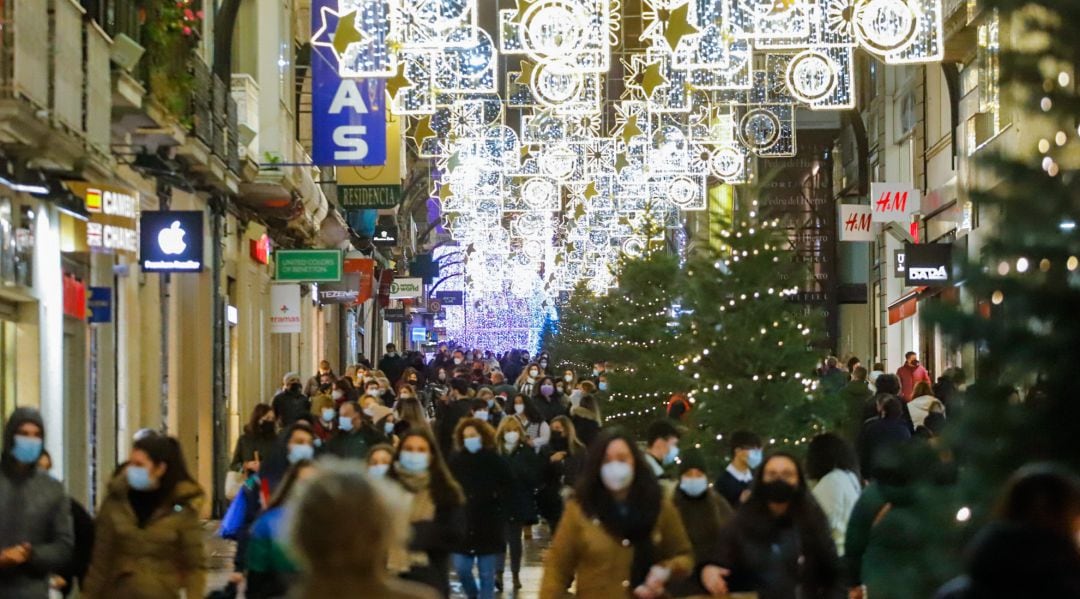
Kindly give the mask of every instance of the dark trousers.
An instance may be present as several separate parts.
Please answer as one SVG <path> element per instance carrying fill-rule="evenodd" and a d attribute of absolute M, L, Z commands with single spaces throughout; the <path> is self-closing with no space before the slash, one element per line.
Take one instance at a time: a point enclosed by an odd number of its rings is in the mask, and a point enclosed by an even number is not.
<path fill-rule="evenodd" d="M 523 523 L 510 521 L 504 525 L 506 543 L 510 552 L 511 571 L 514 575 L 520 573 L 523 551 L 522 532 Z M 497 573 L 501 573 L 505 571 L 505 564 L 506 552 L 504 551 L 499 557 L 496 568 Z"/>
<path fill-rule="evenodd" d="M 563 500 L 558 488 L 546 487 L 536 495 L 537 506 L 539 514 L 543 519 L 547 521 L 553 535 L 556 530 L 564 509 Z"/>

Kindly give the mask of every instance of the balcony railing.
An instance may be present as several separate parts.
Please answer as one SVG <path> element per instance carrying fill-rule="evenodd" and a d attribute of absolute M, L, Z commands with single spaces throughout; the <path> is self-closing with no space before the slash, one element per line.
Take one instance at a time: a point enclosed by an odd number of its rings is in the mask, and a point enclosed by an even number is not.
<path fill-rule="evenodd" d="M 239 172 L 239 148 L 240 140 L 236 118 L 236 102 L 231 96 L 231 90 L 219 77 L 212 73 L 208 65 L 197 54 L 193 53 L 190 60 L 194 86 L 191 97 L 190 107 L 191 113 L 191 131 L 200 141 L 210 148 L 212 154 L 226 163 L 229 169 L 235 173 Z"/>

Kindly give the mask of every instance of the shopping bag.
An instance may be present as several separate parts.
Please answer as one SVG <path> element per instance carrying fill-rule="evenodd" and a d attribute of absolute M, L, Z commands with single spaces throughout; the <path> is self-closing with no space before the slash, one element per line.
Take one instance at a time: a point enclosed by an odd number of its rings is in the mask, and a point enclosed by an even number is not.
<path fill-rule="evenodd" d="M 225 488 L 224 490 L 226 499 L 233 501 L 240 492 L 244 485 L 246 480 L 246 476 L 243 472 L 231 471 L 227 473 L 225 480 Z"/>
<path fill-rule="evenodd" d="M 236 540 L 243 529 L 248 506 L 248 493 L 243 492 L 239 492 L 231 502 L 221 522 L 219 530 L 219 536 L 225 539 Z"/>

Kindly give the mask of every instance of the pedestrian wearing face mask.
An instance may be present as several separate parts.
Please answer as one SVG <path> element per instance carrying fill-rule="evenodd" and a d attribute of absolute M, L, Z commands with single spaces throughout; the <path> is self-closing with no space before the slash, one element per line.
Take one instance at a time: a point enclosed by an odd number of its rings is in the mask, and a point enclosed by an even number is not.
<path fill-rule="evenodd" d="M 507 465 L 513 476 L 513 486 L 507 508 L 508 516 L 505 528 L 505 538 L 510 557 L 513 590 L 521 589 L 520 573 L 523 547 L 522 541 L 523 527 L 535 525 L 539 520 L 534 495 L 540 484 L 540 474 L 541 462 L 539 456 L 524 444 L 524 429 L 516 418 L 506 418 L 499 427 L 496 436 L 496 444 L 499 454 Z M 496 567 L 496 589 L 502 591 L 505 566 L 505 552 L 501 552 Z"/>
<path fill-rule="evenodd" d="M 688 575 L 693 567 L 691 546 L 679 515 L 671 501 L 666 498 L 633 440 L 623 434 L 608 432 L 599 438 L 590 450 L 574 498 L 570 499 L 546 557 L 540 593 L 540 599 L 557 599 L 563 597 L 572 580 L 577 579 L 577 596 L 591 598 L 656 598 L 664 596 L 668 585 Z"/>
<path fill-rule="evenodd" d="M 542 374 L 540 367 L 536 364 L 530 362 L 523 370 L 516 382 L 517 390 L 521 393 L 527 396 L 532 397 L 539 393 L 539 385 Z"/>
<path fill-rule="evenodd" d="M 388 553 L 387 567 L 405 579 L 424 584 L 436 590 L 444 597 L 449 597 L 450 590 L 448 576 L 451 551 L 464 536 L 464 495 L 460 486 L 451 474 L 441 456 L 438 445 L 431 434 L 423 430 L 411 429 L 402 436 L 390 473 L 390 478 L 398 482 L 411 496 L 409 517 L 411 530 L 409 546 L 404 549 L 393 549 Z"/>
<path fill-rule="evenodd" d="M 341 458 L 364 459 L 370 448 L 380 443 L 386 442 L 386 436 L 376 429 L 373 423 L 384 418 L 390 413 L 389 409 L 375 403 L 370 403 L 362 412 L 357 402 L 348 402 L 341 407 L 338 425 L 339 429 L 326 446 L 326 451 Z"/>
<path fill-rule="evenodd" d="M 45 598 L 49 591 L 49 572 L 60 572 L 68 563 L 74 547 L 73 521 L 69 501 L 61 484 L 38 469 L 38 462 L 43 452 L 45 429 L 40 413 L 31 408 L 21 407 L 12 412 L 4 428 L 3 451 L 0 461 L 0 597 L 18 599 Z"/>
<path fill-rule="evenodd" d="M 389 445 L 395 448 L 399 441 L 398 432 L 398 419 L 395 413 L 391 410 L 383 408 L 384 412 L 380 410 L 381 418 L 375 422 L 374 429 L 382 434 Z"/>
<path fill-rule="evenodd" d="M 732 460 L 716 482 L 716 490 L 736 509 L 745 502 L 749 495 L 749 488 L 753 478 L 753 472 L 762 462 L 762 444 L 760 439 L 756 434 L 746 431 L 737 431 L 731 435 Z"/>
<path fill-rule="evenodd" d="M 297 421 L 301 416 L 310 412 L 310 402 L 307 395 L 303 393 L 304 387 L 301 383 L 298 375 L 294 373 L 287 373 L 284 377 L 282 390 L 274 396 L 271 406 L 281 428 L 287 428 Z M 318 389 L 317 383 L 312 389 L 312 394 Z"/>
<path fill-rule="evenodd" d="M 840 564 L 832 540 L 827 519 L 812 497 L 798 461 L 790 454 L 776 453 L 765 460 L 755 477 L 750 497 L 720 534 L 712 554 L 703 557 L 700 579 L 707 591 L 714 596 L 725 596 L 729 593 L 742 592 L 757 593 L 760 599 L 825 598 L 843 597 L 844 593 Z"/>
<path fill-rule="evenodd" d="M 726 500 L 710 487 L 704 455 L 698 449 L 690 449 L 681 455 L 679 465 L 679 481 L 673 496 L 673 501 L 681 517 L 690 539 L 695 559 L 710 555 L 713 546 L 721 531 L 734 515 L 734 510 Z M 671 595 L 678 597 L 703 596 L 706 592 L 697 577 L 689 577 L 671 587 Z"/>
<path fill-rule="evenodd" d="M 95 545 L 82 596 L 91 599 L 172 599 L 182 592 L 188 597 L 204 597 L 207 567 L 200 513 L 204 492 L 189 474 L 177 439 L 157 434 L 134 443 L 127 466 L 110 482 L 107 495 L 97 513 Z"/>
<path fill-rule="evenodd" d="M 334 399 L 330 396 L 324 395 L 318 395 L 312 399 L 314 421 L 313 430 L 317 438 L 324 444 L 330 440 L 337 429 L 338 414 Z"/>
<path fill-rule="evenodd" d="M 432 433 L 431 428 L 426 416 L 424 408 L 419 399 L 409 396 L 404 395 L 398 398 L 396 409 L 400 426 L 399 435 L 403 435 L 406 431 L 413 430 L 423 430 Z"/>
<path fill-rule="evenodd" d="M 244 473 L 245 475 L 258 474 L 260 467 L 260 461 L 269 456 L 274 446 L 276 438 L 275 414 L 268 404 L 260 403 L 254 407 L 248 421 L 236 443 L 230 467 L 232 471 Z"/>
<path fill-rule="evenodd" d="M 385 352 L 378 364 L 378 369 L 384 372 L 391 383 L 396 383 L 400 378 L 407 365 L 404 358 L 398 353 L 395 344 L 390 343 L 385 346 Z"/>
<path fill-rule="evenodd" d="M 537 393 L 534 399 L 537 407 L 545 421 L 549 422 L 557 416 L 566 415 L 569 413 L 568 403 L 562 394 L 557 391 L 553 377 L 544 376 L 540 381 L 539 386 L 535 388 Z"/>
<path fill-rule="evenodd" d="M 648 427 L 646 434 L 646 450 L 645 459 L 654 474 L 658 479 L 669 480 L 673 478 L 668 471 L 674 464 L 679 454 L 679 441 L 681 437 L 681 432 L 672 421 L 664 419 L 655 421 Z"/>
<path fill-rule="evenodd" d="M 267 507 L 251 527 L 247 559 L 248 572 L 245 596 L 251 599 L 273 599 L 286 596 L 298 578 L 299 570 L 287 549 L 288 535 L 287 506 L 296 493 L 296 488 L 300 482 L 316 474 L 316 466 L 312 461 L 305 459 L 296 462 L 291 465 Z"/>
<path fill-rule="evenodd" d="M 523 394 L 516 394 L 513 399 L 513 417 L 519 420 L 525 431 L 525 443 L 538 453 L 549 443 L 551 436 L 551 427 L 538 410 L 533 400 Z"/>
<path fill-rule="evenodd" d="M 339 407 L 346 402 L 358 399 L 360 392 L 344 379 L 340 379 L 333 383 L 330 394 L 336 407 Z"/>
<path fill-rule="evenodd" d="M 381 444 L 372 447 L 367 456 L 367 472 L 369 476 L 380 479 L 387 478 L 394 458 L 394 447 L 388 444 Z"/>
<path fill-rule="evenodd" d="M 461 485 L 466 497 L 466 536 L 454 549 L 453 560 L 455 570 L 468 599 L 493 599 L 495 591 L 495 574 L 499 554 L 505 550 L 505 527 L 510 516 L 508 508 L 513 498 L 513 476 L 508 465 L 496 453 L 495 432 L 487 423 L 475 418 L 462 419 L 455 431 L 454 439 L 456 451 L 450 461 L 451 472 Z M 473 575 L 474 565 L 479 576 Z"/>
<path fill-rule="evenodd" d="M 589 447 L 600 431 L 602 423 L 598 405 L 594 396 L 590 395 L 583 395 L 576 406 L 571 408 L 570 417 L 578 437 L 584 446 Z"/>
<path fill-rule="evenodd" d="M 578 438 L 572 421 L 566 416 L 558 416 L 550 422 L 551 435 L 550 442 L 541 449 L 543 468 L 541 486 L 537 493 L 536 499 L 540 516 L 547 521 L 552 530 L 556 529 L 563 513 L 565 491 L 576 484 L 586 453 L 586 448 Z"/>
<path fill-rule="evenodd" d="M 315 444 L 317 439 L 312 428 L 307 422 L 301 421 L 288 428 L 279 435 L 270 454 L 262 463 L 260 469 L 260 477 L 263 496 L 269 501 L 288 469 L 291 465 L 302 460 L 314 460 L 316 452 Z"/>

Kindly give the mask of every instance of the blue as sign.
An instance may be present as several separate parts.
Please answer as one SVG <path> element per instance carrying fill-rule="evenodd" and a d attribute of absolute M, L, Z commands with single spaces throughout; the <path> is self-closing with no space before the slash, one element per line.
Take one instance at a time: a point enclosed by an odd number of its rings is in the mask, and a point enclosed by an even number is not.
<path fill-rule="evenodd" d="M 385 81 L 378 79 L 343 79 L 338 75 L 337 60 L 332 49 L 325 46 L 312 46 L 311 69 L 313 84 L 313 161 L 319 165 L 362 166 L 384 165 L 386 161 Z M 315 0 L 312 4 L 312 14 L 315 27 L 321 25 L 321 10 L 323 6 L 337 7 L 337 0 Z M 334 31 L 337 24 L 332 22 L 329 30 Z"/>

